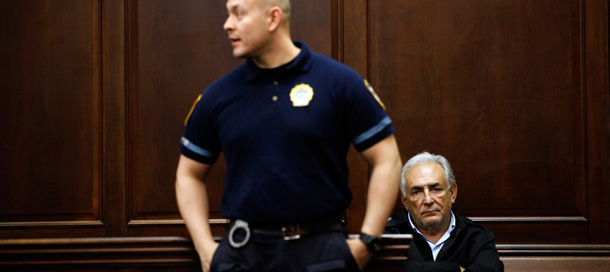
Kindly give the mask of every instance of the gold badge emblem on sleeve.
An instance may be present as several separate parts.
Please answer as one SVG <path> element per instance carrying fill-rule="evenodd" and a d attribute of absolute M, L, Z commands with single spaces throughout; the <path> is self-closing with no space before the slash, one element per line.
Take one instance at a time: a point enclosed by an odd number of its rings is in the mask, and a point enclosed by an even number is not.
<path fill-rule="evenodd" d="M 386 109 L 386 108 L 384 104 L 376 93 L 373 88 L 365 78 L 364 83 L 366 87 L 376 100 L 385 111 Z"/>
<path fill-rule="evenodd" d="M 185 127 L 188 123 L 188 121 L 194 110 L 197 104 L 200 100 L 202 96 L 202 94 L 199 94 L 199 95 L 195 101 L 194 102 L 184 122 Z"/>
<path fill-rule="evenodd" d="M 293 104 L 293 107 L 304 107 L 309 105 L 309 103 L 312 99 L 314 94 L 313 89 L 310 85 L 303 83 L 301 83 L 292 88 L 291 92 L 290 93 L 290 98 Z"/>

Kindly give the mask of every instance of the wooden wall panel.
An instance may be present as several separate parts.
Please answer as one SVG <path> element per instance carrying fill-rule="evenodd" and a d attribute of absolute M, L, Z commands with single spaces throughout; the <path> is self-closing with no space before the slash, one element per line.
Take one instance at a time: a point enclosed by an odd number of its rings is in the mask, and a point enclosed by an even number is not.
<path fill-rule="evenodd" d="M 128 162 L 127 197 L 128 223 L 134 225 L 155 223 L 149 220 L 179 219 L 174 192 L 175 171 L 178 157 L 179 141 L 184 125 L 184 120 L 194 100 L 207 84 L 222 75 L 222 71 L 228 70 L 238 64 L 230 58 L 229 48 L 222 45 L 225 37 L 221 27 L 212 27 L 211 22 L 223 21 L 224 2 L 218 1 L 130 1 L 128 13 L 130 17 L 128 39 L 130 43 L 128 74 L 131 80 L 128 91 Z M 212 210 L 218 210 L 215 193 L 221 186 L 211 185 Z M 218 9 L 217 13 L 205 12 Z"/>
<path fill-rule="evenodd" d="M 585 28 L 584 43 L 583 47 L 585 54 L 584 68 L 585 72 L 584 78 L 586 109 L 586 128 L 585 135 L 587 146 L 586 166 L 588 210 L 590 220 L 589 231 L 591 241 L 603 241 L 610 244 L 610 215 L 610 91 L 609 32 L 610 19 L 609 12 L 610 1 L 585 1 L 583 7 L 585 11 L 583 20 Z"/>
<path fill-rule="evenodd" d="M 604 93 L 605 89 L 586 90 L 584 64 L 595 59 L 586 59 L 584 27 L 585 10 L 582 1 L 460 1 L 441 2 L 417 1 L 370 1 L 370 47 L 369 54 L 371 82 L 379 91 L 397 128 L 397 135 L 401 152 L 406 159 L 423 150 L 445 155 L 452 163 L 458 182 L 459 193 L 455 207 L 460 213 L 488 223 L 498 223 L 489 226 L 501 233 L 499 241 L 519 242 L 509 235 L 515 230 L 515 221 L 520 225 L 540 223 L 535 226 L 519 228 L 525 236 L 516 236 L 526 241 L 548 242 L 557 241 L 559 232 L 580 233 L 572 237 L 573 241 L 588 241 L 588 223 L 586 159 L 589 155 L 586 144 L 587 122 L 587 108 L 590 103 L 585 96 L 586 92 Z M 552 225 L 559 229 L 554 234 L 536 235 Z M 604 76 L 595 78 L 596 83 L 604 80 Z"/>
<path fill-rule="evenodd" d="M 395 125 L 403 160 L 423 150 L 446 155 L 453 165 L 460 186 L 456 210 L 493 229 L 499 243 L 564 244 L 595 243 L 610 244 L 610 107 L 608 48 L 608 1 L 580 0 L 551 1 L 465 0 L 436 1 L 362 0 L 293 0 L 293 39 L 306 41 L 312 49 L 344 62 L 369 79 L 386 105 Z M 34 0 L 26 1 L 0 1 L 0 148 L 0 238 L 65 237 L 188 236 L 175 206 L 174 177 L 184 118 L 198 94 L 210 83 L 243 62 L 234 59 L 222 25 L 226 17 L 225 1 L 106 0 L 102 1 Z M 348 214 L 350 232 L 357 233 L 364 214 L 369 168 L 353 149 L 348 157 L 354 200 Z M 209 179 L 215 235 L 224 234 L 224 223 L 219 214 L 225 166 L 221 157 Z"/>
<path fill-rule="evenodd" d="M 2 130 L 0 134 L 0 179 L 2 183 L 0 193 L 0 229 L 20 227 L 53 226 L 101 226 L 101 205 L 102 199 L 101 176 L 101 148 L 100 20 L 100 1 L 1 1 L 0 6 L 0 50 L 2 57 L 0 88 L 2 93 L 0 101 L 0 119 Z"/>
<path fill-rule="evenodd" d="M 417 1 L 395 1 L 396 5 L 372 5 L 372 41 L 371 46 L 372 78 L 389 97 L 388 106 L 399 130 L 400 144 L 405 155 L 425 150 L 445 154 L 454 165 L 463 197 L 458 200 L 461 209 L 520 210 L 516 215 L 523 215 L 523 210 L 576 211 L 576 195 L 551 184 L 559 180 L 566 185 L 582 185 L 582 138 L 578 132 L 582 130 L 582 90 L 580 82 L 580 43 L 578 1 L 554 1 L 553 10 L 549 12 L 544 1 L 511 1 L 509 6 L 506 1 L 453 1 L 450 5 Z M 519 182 L 533 181 L 544 190 L 519 186 Z M 401 22 L 401 28 L 388 27 Z M 385 38 L 393 33 L 391 42 Z M 397 12 L 388 13 L 390 7 Z"/>
<path fill-rule="evenodd" d="M 102 4 L 102 15 L 101 19 L 102 33 L 102 50 L 103 54 L 101 67 L 102 71 L 103 100 L 103 152 L 103 196 L 103 220 L 107 227 L 104 236 L 111 237 L 126 236 L 126 213 L 125 209 L 126 197 L 125 189 L 126 177 L 126 140 L 127 122 L 125 117 L 126 111 L 126 90 L 127 82 L 126 65 L 127 47 L 126 43 L 127 5 L 125 0 L 104 0 Z"/>

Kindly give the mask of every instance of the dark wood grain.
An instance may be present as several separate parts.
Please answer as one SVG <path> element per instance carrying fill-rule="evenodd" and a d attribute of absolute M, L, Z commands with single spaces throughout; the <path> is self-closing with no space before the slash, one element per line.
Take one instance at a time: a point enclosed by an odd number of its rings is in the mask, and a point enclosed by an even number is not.
<path fill-rule="evenodd" d="M 500 244 L 610 244 L 610 119 L 608 38 L 608 1 L 572 0 L 550 1 L 459 0 L 443 1 L 293 0 L 293 39 L 306 41 L 313 50 L 342 61 L 369 80 L 385 104 L 393 121 L 403 161 L 423 150 L 447 156 L 455 171 L 459 188 L 456 211 L 493 230 Z M 183 122 L 195 98 L 206 86 L 244 61 L 234 59 L 222 25 L 226 16 L 225 1 L 161 0 L 0 1 L 0 129 L 0 239 L 25 238 L 168 236 L 189 237 L 177 211 L 174 189 L 174 177 Z M 353 148 L 347 157 L 354 200 L 347 214 L 349 233 L 358 233 L 366 208 L 369 168 Z M 208 181 L 214 235 L 223 235 L 226 224 L 219 211 L 226 167 L 221 156 Z"/>

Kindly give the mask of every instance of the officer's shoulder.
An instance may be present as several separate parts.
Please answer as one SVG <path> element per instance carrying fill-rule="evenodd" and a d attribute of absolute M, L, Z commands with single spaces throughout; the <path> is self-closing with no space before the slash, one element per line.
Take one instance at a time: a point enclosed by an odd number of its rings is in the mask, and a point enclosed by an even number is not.
<path fill-rule="evenodd" d="M 320 65 L 325 68 L 325 73 L 336 73 L 347 74 L 358 75 L 356 71 L 351 67 L 337 60 L 323 54 L 311 51 L 311 57 L 316 65 Z"/>
<path fill-rule="evenodd" d="M 217 92 L 221 92 L 226 89 L 233 89 L 237 88 L 236 85 L 245 84 L 246 70 L 246 66 L 247 65 L 243 64 L 225 74 L 211 83 L 207 86 L 205 92 L 212 93 Z"/>
<path fill-rule="evenodd" d="M 245 82 L 246 75 L 247 69 L 247 64 L 245 61 L 244 63 L 238 66 L 232 70 L 225 74 L 214 82 L 211 84 L 229 84 L 239 82 Z"/>

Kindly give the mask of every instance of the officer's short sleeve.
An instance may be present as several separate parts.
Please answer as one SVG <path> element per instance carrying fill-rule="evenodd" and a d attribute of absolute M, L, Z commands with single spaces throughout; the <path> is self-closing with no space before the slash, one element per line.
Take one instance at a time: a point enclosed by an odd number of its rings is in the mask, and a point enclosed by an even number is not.
<path fill-rule="evenodd" d="M 349 126 L 348 130 L 354 146 L 359 152 L 363 151 L 394 133 L 392 122 L 385 110 L 385 106 L 379 98 L 371 85 L 358 75 L 349 85 L 348 95 L 349 99 L 347 106 L 347 122 Z"/>
<path fill-rule="evenodd" d="M 180 148 L 180 153 L 185 156 L 201 163 L 212 164 L 218 159 L 221 149 L 217 132 L 217 128 L 215 124 L 214 111 L 215 106 L 214 101 L 214 95 L 208 94 L 210 90 L 206 90 L 195 102 L 185 121 L 186 125 L 181 141 Z"/>

